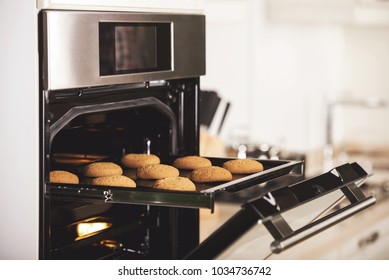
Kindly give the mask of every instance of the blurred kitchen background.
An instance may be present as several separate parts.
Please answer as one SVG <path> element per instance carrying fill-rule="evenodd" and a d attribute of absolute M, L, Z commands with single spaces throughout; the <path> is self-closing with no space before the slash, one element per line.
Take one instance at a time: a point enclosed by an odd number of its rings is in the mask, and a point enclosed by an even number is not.
<path fill-rule="evenodd" d="M 204 129 L 205 135 L 216 136 L 216 140 L 210 142 L 205 139 L 202 152 L 211 155 L 225 152 L 219 141 L 229 147 L 247 143 L 249 151 L 265 143 L 276 150 L 305 154 L 307 161 L 307 168 L 313 172 L 331 165 L 329 145 L 333 146 L 336 160 L 342 162 L 349 160 L 345 152 L 360 153 L 377 156 L 381 154 L 388 158 L 389 148 L 389 131 L 386 124 L 389 119 L 389 1 L 381 0 L 204 0 L 207 25 L 206 47 L 207 51 L 207 75 L 201 78 L 201 89 L 215 91 L 222 99 L 212 124 Z M 226 103 L 230 103 L 225 119 L 220 130 L 221 117 L 225 111 Z M 384 159 L 380 157 L 379 166 L 385 164 Z"/>
<path fill-rule="evenodd" d="M 28 258 L 37 257 L 38 244 L 30 244 L 38 239 L 39 178 L 38 169 L 38 117 L 35 111 L 39 104 L 37 96 L 25 92 L 26 86 L 37 92 L 37 69 L 37 46 L 28 49 L 25 45 L 36 43 L 36 25 L 34 14 L 35 4 L 49 2 L 66 8 L 77 6 L 88 10 L 92 5 L 124 7 L 129 5 L 137 10 L 159 7 L 158 10 L 191 7 L 187 12 L 206 13 L 206 75 L 201 77 L 201 155 L 293 159 L 305 161 L 305 176 L 317 175 L 343 163 L 357 161 L 372 175 L 361 187 L 363 192 L 376 198 L 376 205 L 287 250 L 279 255 L 272 254 L 269 246 L 274 239 L 260 223 L 217 257 L 225 259 L 389 259 L 389 131 L 388 127 L 389 115 L 389 0 L 146 0 L 73 0 L 61 1 L 38 0 L 32 2 L 19 12 L 27 20 L 35 23 L 26 25 L 10 12 L 3 19 L 12 19 L 17 36 L 8 36 L 9 29 L 0 29 L 1 37 L 9 39 L 5 49 L 14 48 L 21 53 L 14 64 L 15 57 L 7 55 L 2 75 L 8 83 L 0 83 L 2 92 L 23 93 L 22 103 L 11 94 L 1 94 L 2 103 L 8 105 L 0 113 L 6 132 L 3 141 L 16 149 L 3 144 L 2 154 L 7 164 L 24 156 L 25 174 L 18 180 L 18 190 L 24 191 L 22 199 L 9 199 L 8 191 L 1 204 L 3 219 L 23 226 L 23 238 L 18 241 L 27 253 Z M 239 210 L 244 202 L 256 197 L 256 192 L 261 186 L 249 193 L 239 191 L 234 202 L 227 197 L 216 197 L 215 211 L 201 210 L 200 237 L 202 241 Z M 335 209 L 344 206 L 339 193 L 333 193 L 282 215 L 296 229 Z M 13 174 L 3 167 L 4 187 L 15 185 Z M 8 241 L 12 227 L 6 226 L 1 238 L 13 251 L 13 243 Z M 13 114 L 16 107 L 29 101 L 33 105 L 21 114 Z M 18 1 L 8 1 L 6 10 L 15 11 L 14 5 Z M 20 209 L 20 213 L 8 213 L 15 207 Z"/>
<path fill-rule="evenodd" d="M 209 100 L 204 101 L 206 109 L 201 136 L 201 154 L 212 156 L 246 156 L 282 158 L 305 160 L 306 176 L 328 171 L 331 167 L 347 162 L 358 161 L 371 175 L 363 186 L 364 193 L 374 195 L 377 199 L 376 206 L 312 238 L 280 255 L 264 254 L 259 250 L 251 250 L 270 243 L 271 238 L 263 227 L 251 231 L 220 258 L 343 259 L 389 259 L 389 208 L 386 200 L 389 190 L 389 57 L 389 1 L 383 0 L 205 0 L 206 27 L 207 73 L 201 80 L 201 88 L 219 98 L 216 110 Z M 214 229 L 240 208 L 239 204 L 220 202 L 212 216 L 203 211 L 201 238 L 205 238 Z M 306 219 L 314 207 L 306 207 L 305 213 L 297 212 L 290 214 L 292 220 L 299 222 L 299 217 Z M 216 115 L 209 124 L 209 116 L 214 110 Z M 328 200 L 323 202 L 323 208 L 328 207 Z"/>

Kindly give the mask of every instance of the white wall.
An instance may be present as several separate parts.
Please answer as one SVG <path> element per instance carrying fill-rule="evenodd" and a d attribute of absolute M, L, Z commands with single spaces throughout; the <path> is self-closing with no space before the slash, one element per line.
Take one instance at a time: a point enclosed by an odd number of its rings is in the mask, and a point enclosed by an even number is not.
<path fill-rule="evenodd" d="M 387 123 L 389 119 L 389 27 L 347 27 L 344 30 L 346 52 L 344 54 L 342 63 L 344 64 L 340 87 L 345 92 L 351 94 L 355 98 L 361 99 L 372 98 L 385 99 L 388 103 L 386 108 L 368 108 L 352 106 L 339 106 L 336 111 L 339 122 L 336 128 L 335 140 L 338 142 L 342 141 L 363 143 L 361 142 L 377 145 L 385 145 L 389 148 L 389 131 Z"/>
<path fill-rule="evenodd" d="M 38 150 L 38 108 L 37 61 L 36 20 L 35 1 L 27 0 L 1 1 L 0 6 L 2 13 L 0 20 L 0 37 L 3 41 L 0 45 L 0 125 L 1 129 L 0 146 L 1 159 L 0 164 L 0 221 L 1 225 L 0 236 L 0 259 L 38 259 L 39 197 L 38 176 L 39 169 Z"/>
<path fill-rule="evenodd" d="M 322 25 L 294 25 L 270 23 L 265 20 L 263 8 L 257 10 L 262 14 L 262 20 L 260 16 L 253 22 L 257 27 L 253 36 L 254 52 L 254 73 L 250 107 L 252 113 L 251 134 L 254 141 L 264 141 L 275 144 L 282 141 L 285 149 L 303 151 L 317 148 L 322 145 L 325 138 L 325 124 L 324 120 L 326 95 L 334 91 L 338 85 L 341 66 L 341 58 L 343 50 L 343 35 L 339 27 Z"/>
<path fill-rule="evenodd" d="M 249 77 L 251 73 L 250 68 L 251 50 L 248 40 L 250 33 L 248 26 L 249 11 L 244 1 L 214 1 L 205 1 L 206 25 L 206 76 L 201 78 L 201 88 L 204 89 L 216 90 L 225 100 L 231 102 L 232 106 L 226 122 L 226 126 L 224 130 L 224 138 L 228 138 L 233 134 L 239 133 L 243 128 L 247 130 L 250 120 L 250 111 L 248 110 L 250 99 L 250 88 L 251 86 Z"/>
<path fill-rule="evenodd" d="M 222 97 L 232 102 L 232 109 L 221 137 L 228 143 L 236 132 L 244 128 L 250 141 L 257 143 L 284 144 L 285 149 L 299 151 L 309 151 L 322 148 L 325 142 L 325 122 L 326 102 L 329 97 L 347 92 L 364 96 L 368 94 L 386 96 L 389 92 L 389 79 L 385 78 L 389 70 L 389 27 L 352 27 L 343 23 L 321 20 L 317 22 L 311 21 L 272 21 L 267 18 L 266 0 L 205 0 L 205 11 L 207 18 L 207 75 L 202 78 L 202 89 L 216 89 Z M 341 141 L 350 134 L 348 130 L 352 127 L 350 121 L 346 118 L 349 114 L 341 110 L 336 116 L 335 141 Z M 383 122 L 376 126 L 383 127 Z M 351 114 L 351 120 L 356 116 Z"/>
<path fill-rule="evenodd" d="M 208 0 L 205 6 L 205 11 L 207 18 L 207 74 L 202 80 L 202 89 L 216 89 L 218 93 L 233 104 L 221 137 L 228 142 L 244 128 L 250 141 L 257 143 L 283 144 L 287 150 L 305 150 L 322 144 L 324 140 L 324 125 L 323 121 L 325 94 L 333 91 L 339 79 L 340 67 L 339 58 L 343 50 L 343 40 L 342 33 L 338 27 L 276 24 L 267 21 L 264 1 Z"/>

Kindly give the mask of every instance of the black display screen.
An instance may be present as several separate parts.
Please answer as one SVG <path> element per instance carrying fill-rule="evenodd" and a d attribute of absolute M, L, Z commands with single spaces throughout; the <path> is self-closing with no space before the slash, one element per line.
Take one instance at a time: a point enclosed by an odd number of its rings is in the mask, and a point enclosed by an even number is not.
<path fill-rule="evenodd" d="M 99 47 L 100 69 L 100 75 L 103 76 L 121 74 L 158 71 L 171 69 L 171 46 L 170 23 L 159 23 L 155 24 L 139 23 L 99 23 Z"/>

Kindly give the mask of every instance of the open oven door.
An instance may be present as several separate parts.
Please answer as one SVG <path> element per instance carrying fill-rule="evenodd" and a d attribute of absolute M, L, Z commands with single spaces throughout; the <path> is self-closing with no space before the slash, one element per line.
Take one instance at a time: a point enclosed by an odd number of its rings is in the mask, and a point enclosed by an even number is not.
<path fill-rule="evenodd" d="M 290 185 L 279 185 L 258 194 L 258 197 L 251 199 L 241 206 L 241 209 L 184 258 L 190 259 L 239 258 L 240 253 L 247 257 L 254 254 L 246 252 L 234 253 L 231 245 L 238 242 L 241 237 L 250 231 L 251 241 L 235 246 L 235 250 L 240 251 L 244 248 L 251 251 L 264 251 L 263 247 L 268 245 L 259 243 L 258 240 L 270 242 L 270 254 L 278 254 L 291 247 L 323 231 L 375 204 L 375 197 L 367 196 L 359 189 L 359 185 L 369 176 L 357 163 L 340 165 L 321 175 Z M 291 225 L 282 216 L 289 211 L 309 203 L 313 203 L 327 196 L 333 195 L 336 190 L 343 193 L 342 199 L 347 199 L 350 203 L 342 208 L 331 211 L 327 205 L 326 213 L 322 213 L 306 224 L 294 230 Z M 257 230 L 253 233 L 252 229 L 260 224 L 264 226 L 275 240 L 271 241 L 265 238 L 260 238 L 260 234 Z M 257 232 L 258 236 L 252 236 Z M 257 242 L 252 241 L 257 238 Z"/>

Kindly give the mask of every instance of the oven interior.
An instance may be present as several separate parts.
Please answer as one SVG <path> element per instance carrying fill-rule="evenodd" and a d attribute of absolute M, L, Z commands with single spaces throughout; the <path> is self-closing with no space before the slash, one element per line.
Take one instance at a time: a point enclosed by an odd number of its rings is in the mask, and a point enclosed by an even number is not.
<path fill-rule="evenodd" d="M 47 93 L 43 104 L 45 123 L 45 147 L 44 160 L 45 184 L 49 183 L 49 172 L 53 170 L 66 170 L 78 175 L 80 179 L 80 185 L 89 186 L 82 176 L 83 167 L 87 164 L 96 161 L 111 161 L 120 164 L 121 156 L 128 153 L 154 153 L 162 159 L 174 156 L 198 153 L 198 134 L 196 125 L 197 113 L 198 79 L 182 79 L 178 81 L 167 81 L 150 84 L 127 85 L 83 90 L 78 89 L 52 92 Z M 43 258 L 56 259 L 144 258 L 159 259 L 180 258 L 198 244 L 198 210 L 181 208 L 123 204 L 111 204 L 95 202 L 87 204 L 84 199 L 70 198 L 55 199 L 45 195 L 43 213 L 45 217 L 43 225 Z"/>

